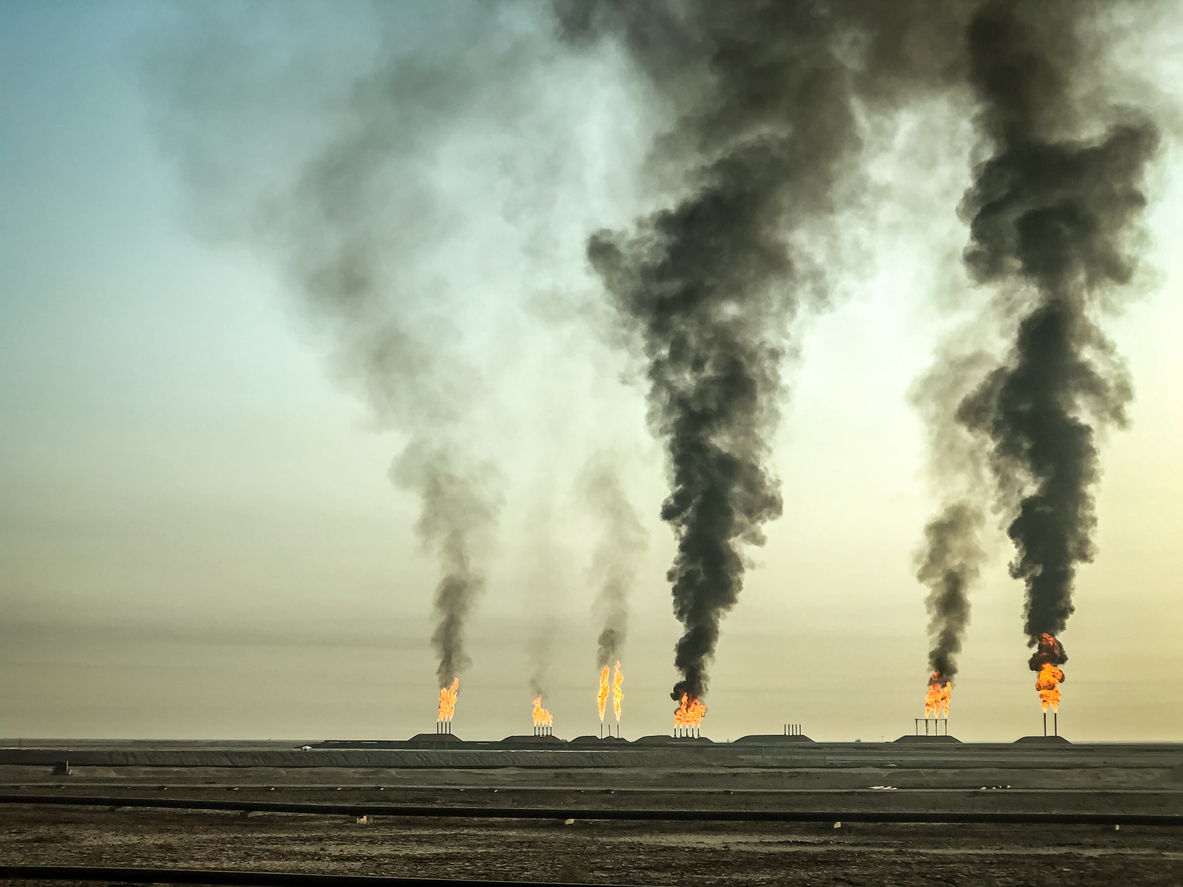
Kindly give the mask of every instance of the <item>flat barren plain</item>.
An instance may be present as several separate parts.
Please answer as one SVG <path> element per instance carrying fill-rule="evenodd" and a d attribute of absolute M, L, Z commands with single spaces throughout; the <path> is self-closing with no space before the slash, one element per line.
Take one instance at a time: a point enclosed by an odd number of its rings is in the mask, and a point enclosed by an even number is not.
<path fill-rule="evenodd" d="M 462 747 L 410 748 L 396 744 L 302 748 L 300 743 L 39 743 L 0 750 L 0 864 L 122 866 L 601 884 L 974 885 L 1183 885 L 1183 746 L 1044 743 L 997 745 L 925 742 L 834 744 L 779 741 L 770 737 L 725 744 L 658 742 L 608 748 L 597 744 L 465 743 Z M 1034 813 L 1091 819 L 1086 822 L 1008 822 L 1004 817 Z M 861 813 L 900 818 L 921 814 L 927 822 L 858 822 Z M 759 815 L 812 814 L 810 821 L 758 821 Z M 941 822 L 967 814 L 993 816 L 1001 822 Z M 699 821 L 668 819 L 688 811 L 721 817 Z M 1148 825 L 1117 819 L 1165 817 L 1175 823 Z M 274 808 L 306 805 L 324 809 L 294 813 Z M 649 819 L 605 818 L 640 811 Z"/>

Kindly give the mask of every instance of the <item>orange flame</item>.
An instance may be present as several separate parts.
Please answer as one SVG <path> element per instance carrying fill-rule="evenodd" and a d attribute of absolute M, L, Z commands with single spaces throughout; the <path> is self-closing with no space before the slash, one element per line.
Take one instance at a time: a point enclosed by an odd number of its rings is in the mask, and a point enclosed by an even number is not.
<path fill-rule="evenodd" d="M 942 681 L 942 675 L 935 671 L 929 680 L 925 705 L 925 717 L 947 717 L 949 712 L 952 683 L 947 680 Z"/>
<path fill-rule="evenodd" d="M 600 676 L 599 689 L 597 696 L 598 711 L 600 720 L 604 721 L 606 706 L 609 694 L 609 682 L 610 666 L 605 665 Z"/>
<path fill-rule="evenodd" d="M 675 727 L 698 727 L 702 723 L 707 710 L 705 704 L 697 698 L 691 699 L 688 694 L 683 694 L 679 708 L 675 711 L 674 718 Z"/>
<path fill-rule="evenodd" d="M 541 706 L 541 694 L 533 701 L 533 721 L 535 726 L 552 726 L 553 722 L 553 718 L 549 712 Z"/>
<path fill-rule="evenodd" d="M 613 694 L 613 705 L 616 722 L 619 723 L 621 718 L 621 705 L 623 697 L 623 693 L 622 689 L 623 679 L 620 662 L 618 660 L 615 665 L 615 674 L 612 686 Z M 607 675 L 607 667 L 604 674 Z"/>
<path fill-rule="evenodd" d="M 1063 647 L 1053 635 L 1046 633 L 1040 635 L 1037 652 L 1032 656 L 1028 664 L 1032 670 L 1037 672 L 1036 688 L 1038 692 L 1042 710 L 1046 712 L 1049 706 L 1057 713 L 1061 695 L 1059 684 L 1065 680 L 1065 674 L 1059 666 L 1067 660 Z"/>
<path fill-rule="evenodd" d="M 1049 663 L 1044 663 L 1037 677 L 1036 688 L 1039 694 L 1042 709 L 1045 713 L 1050 705 L 1053 711 L 1058 711 L 1061 695 L 1059 684 L 1065 677 L 1064 672 L 1056 666 Z"/>
<path fill-rule="evenodd" d="M 450 688 L 446 687 L 441 688 L 440 693 L 439 710 L 437 718 L 437 722 L 450 722 L 454 715 L 457 699 L 459 682 L 458 678 L 454 678 L 453 682 Z"/>

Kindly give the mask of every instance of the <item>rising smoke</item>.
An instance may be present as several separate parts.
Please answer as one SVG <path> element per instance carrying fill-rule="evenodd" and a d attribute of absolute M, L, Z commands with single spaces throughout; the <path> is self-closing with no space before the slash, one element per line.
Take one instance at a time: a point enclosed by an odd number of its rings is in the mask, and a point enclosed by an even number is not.
<path fill-rule="evenodd" d="M 432 597 L 437 623 L 430 640 L 438 656 L 437 677 L 441 687 L 449 686 L 471 663 L 464 651 L 464 622 L 477 596 L 484 586 L 484 578 L 473 563 L 483 552 L 496 519 L 499 502 L 495 490 L 496 471 L 490 466 L 460 466 L 448 450 L 416 442 L 404 451 L 391 471 L 392 479 L 402 488 L 417 491 L 422 503 L 416 530 L 424 544 L 436 554 L 443 574 Z"/>
<path fill-rule="evenodd" d="M 970 618 L 970 591 L 980 573 L 986 554 L 981 535 L 986 521 L 985 503 L 990 500 L 990 472 L 987 448 L 980 436 L 969 431 L 956 418 L 958 405 L 990 368 L 990 357 L 980 351 L 963 354 L 945 350 L 929 372 L 916 383 L 910 398 L 925 420 L 929 432 L 930 472 L 944 502 L 940 511 L 925 527 L 923 544 L 917 555 L 917 579 L 930 589 L 927 596 L 930 680 L 943 686 L 954 680 L 958 670 L 957 659 Z"/>
<path fill-rule="evenodd" d="M 389 472 L 395 485 L 419 499 L 418 536 L 440 567 L 433 598 L 438 683 L 447 687 L 469 664 L 464 645 L 465 622 L 484 583 L 485 560 L 502 501 L 503 476 L 489 461 L 480 426 L 497 408 L 487 366 L 494 364 L 473 341 L 474 316 L 495 300 L 487 266 L 479 276 L 481 300 L 464 291 L 460 255 L 468 268 L 490 255 L 483 245 L 497 225 L 479 215 L 498 200 L 477 165 L 494 164 L 499 184 L 520 174 L 514 164 L 492 156 L 488 146 L 518 125 L 537 95 L 533 80 L 540 45 L 526 18 L 471 2 L 456 18 L 435 16 L 430 3 L 370 7 L 358 26 L 336 5 L 218 7 L 197 11 L 152 64 L 150 83 L 161 140 L 191 186 L 189 193 L 203 228 L 220 240 L 244 242 L 275 263 L 326 345 L 334 374 L 362 393 L 379 423 L 399 434 L 402 451 Z M 518 147 L 513 155 L 539 181 L 537 156 Z M 527 203 L 534 193 L 523 187 L 515 198 Z"/>
<path fill-rule="evenodd" d="M 971 585 L 979 574 L 984 553 L 978 538 L 984 522 L 984 515 L 976 503 L 961 501 L 949 505 L 926 526 L 924 553 L 916 577 L 930 589 L 926 604 L 929 614 L 928 634 L 930 639 L 929 665 L 939 684 L 951 681 L 957 673 L 957 655 L 961 652 L 963 635 L 969 621 L 970 609 L 968 593 Z"/>
<path fill-rule="evenodd" d="M 529 666 L 528 685 L 533 696 L 544 696 L 548 694 L 558 628 L 557 608 L 568 583 L 565 574 L 566 559 L 551 532 L 555 522 L 550 502 L 536 510 L 533 521 L 526 531 L 532 544 L 530 552 L 531 569 L 526 579 L 526 606 L 528 617 L 533 623 L 529 632 L 524 635 Z"/>
<path fill-rule="evenodd" d="M 625 2 L 560 2 L 556 6 L 565 37 L 574 43 L 607 33 L 619 40 L 677 122 L 653 161 L 663 181 L 676 181 L 673 205 L 637 220 L 632 231 L 600 231 L 589 239 L 587 254 L 624 325 L 639 339 L 646 360 L 651 425 L 666 445 L 671 490 L 660 512 L 676 536 L 677 552 L 669 573 L 676 615 L 685 627 L 674 654 L 680 676 L 671 697 L 703 696 L 723 617 L 737 602 L 745 571 L 745 548 L 764 543 L 763 526 L 783 513 L 781 489 L 768 460 L 779 417 L 783 360 L 793 349 L 789 325 L 804 303 L 827 298 L 827 272 L 801 241 L 823 229 L 842 201 L 838 186 L 862 148 L 855 96 L 886 103 L 920 83 L 946 82 L 957 68 L 949 50 L 962 5 L 949 3 L 943 16 L 918 3 Z"/>
<path fill-rule="evenodd" d="M 595 547 L 589 576 L 598 589 L 594 609 L 603 626 L 597 641 L 597 667 L 601 669 L 621 658 L 627 631 L 628 615 L 628 599 L 648 543 L 648 534 L 630 501 L 612 460 L 604 454 L 599 454 L 590 461 L 581 478 L 580 492 L 601 529 L 601 535 Z"/>
<path fill-rule="evenodd" d="M 1008 534 L 1017 549 L 1010 573 L 1026 585 L 1025 631 L 1032 646 L 1064 629 L 1073 610 L 1072 593 L 1077 565 L 1093 559 L 1094 489 L 1099 476 L 1097 430 L 1125 424 L 1125 406 L 1132 394 L 1127 373 L 1100 327 L 1101 314 L 1119 305 L 1134 276 L 1135 223 L 1146 204 L 1142 177 L 1159 141 L 1155 126 L 1132 109 L 1097 109 L 1095 95 L 1081 101 L 1078 87 L 1088 74 L 1096 48 L 1083 46 L 1081 29 L 1100 7 L 1087 3 L 990 2 L 977 11 L 967 31 L 970 82 L 979 107 L 978 124 L 989 155 L 977 167 L 960 211 L 971 227 L 965 260 L 974 281 L 1002 285 L 1004 315 L 1017 328 L 1009 355 L 958 408 L 957 419 L 988 442 L 996 488 L 1009 516 Z M 1055 665 L 1067 659 L 1057 643 Z M 1100 132 L 1101 116 L 1110 122 Z"/>
<path fill-rule="evenodd" d="M 972 233 L 965 261 L 976 282 L 998 284 L 1007 321 L 1017 330 L 1012 353 L 952 414 L 987 449 L 997 500 L 1015 515 L 1007 530 L 1018 552 L 1011 571 L 1027 585 L 1027 632 L 1033 642 L 1067 623 L 1076 565 L 1091 559 L 1097 428 L 1122 424 L 1130 387 L 1098 320 L 1131 287 L 1132 224 L 1145 203 L 1140 181 L 1158 140 L 1153 126 L 1132 111 L 1113 109 L 1103 134 L 1083 108 L 1074 80 L 1090 66 L 1076 27 L 1101 7 L 1098 3 L 895 0 L 680 0 L 554 0 L 557 19 L 568 47 L 602 38 L 618 40 L 668 128 L 654 149 L 649 171 L 665 202 L 626 229 L 598 231 L 585 250 L 618 318 L 645 357 L 651 426 L 666 448 L 670 489 L 661 511 L 678 545 L 668 576 L 683 634 L 676 646 L 677 697 L 704 695 L 722 620 L 741 594 L 748 548 L 763 544 L 763 527 L 785 509 L 770 457 L 783 392 L 782 365 L 796 350 L 792 324 L 803 308 L 826 303 L 836 272 L 816 248 L 857 185 L 866 116 L 915 100 L 924 89 L 970 83 L 986 156 L 961 207 Z M 332 123 L 288 174 L 271 160 L 288 133 L 268 120 L 315 120 L 326 108 L 301 106 L 309 80 L 287 79 L 293 62 L 259 95 L 250 77 L 256 48 L 246 46 L 238 68 L 206 43 L 191 48 L 167 98 L 167 140 L 194 180 L 193 195 L 241 198 L 235 186 L 211 189 L 210 178 L 235 165 L 242 139 L 257 138 L 270 183 L 248 237 L 276 259 L 328 334 L 336 370 L 364 391 L 376 414 L 405 436 L 406 449 L 390 476 L 423 503 L 417 530 L 441 563 L 434 635 L 441 687 L 464 668 L 463 622 L 483 582 L 482 555 L 498 513 L 499 478 L 482 454 L 471 416 L 491 392 L 453 317 L 481 300 L 453 298 L 442 283 L 459 263 L 455 242 L 474 201 L 464 185 L 431 178 L 456 120 L 471 117 L 471 143 L 484 146 L 519 113 L 521 72 L 531 36 L 506 40 L 491 4 L 469 4 L 475 38 L 455 51 L 411 57 L 379 47 L 375 63 L 332 98 Z M 959 489 L 929 526 L 918 576 L 930 586 L 934 670 L 953 670 L 968 615 L 967 590 L 980 565 L 981 500 Z M 607 612 L 600 657 L 623 631 L 605 581 Z M 233 96 L 257 99 L 230 125 L 210 125 Z M 396 20 L 377 30 L 379 43 L 403 32 Z M 532 170 L 521 136 L 512 134 L 513 153 Z M 445 212 L 440 196 L 450 188 L 462 196 Z"/>

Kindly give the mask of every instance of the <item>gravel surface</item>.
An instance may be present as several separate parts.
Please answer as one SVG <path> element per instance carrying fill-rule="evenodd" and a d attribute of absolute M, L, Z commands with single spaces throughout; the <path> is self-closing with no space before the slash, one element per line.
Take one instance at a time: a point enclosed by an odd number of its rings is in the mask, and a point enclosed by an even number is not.
<path fill-rule="evenodd" d="M 15 864 L 177 867 L 425 877 L 509 879 L 608 884 L 641 884 L 935 885 L 1168 885 L 1183 885 L 1183 845 L 1176 829 L 1063 827 L 1049 833 L 1023 826 L 733 825 L 576 821 L 569 826 L 562 822 L 372 819 L 364 825 L 343 817 L 38 807 L 15 805 L 0 810 L 0 860 Z"/>
<path fill-rule="evenodd" d="M 69 775 L 23 761 L 0 765 L 0 793 L 315 803 L 563 808 L 576 811 L 573 821 L 370 817 L 364 824 L 343 815 L 203 812 L 171 809 L 0 804 L 0 864 L 169 867 L 632 885 L 868 885 L 984 885 L 988 887 L 1109 887 L 1113 885 L 1183 885 L 1183 828 L 1134 826 L 910 825 L 867 824 L 695 823 L 595 820 L 596 809 L 826 810 L 838 821 L 851 811 L 986 812 L 1183 813 L 1183 746 L 1012 749 L 964 746 L 949 751 L 882 746 L 875 748 L 820 748 L 759 764 L 721 749 L 716 761 L 687 755 L 677 767 L 582 766 L 416 767 L 240 766 L 176 766 L 172 758 L 153 766 L 151 750 L 136 753 L 149 764 L 72 766 Z M 78 759 L 76 749 L 46 757 Z"/>

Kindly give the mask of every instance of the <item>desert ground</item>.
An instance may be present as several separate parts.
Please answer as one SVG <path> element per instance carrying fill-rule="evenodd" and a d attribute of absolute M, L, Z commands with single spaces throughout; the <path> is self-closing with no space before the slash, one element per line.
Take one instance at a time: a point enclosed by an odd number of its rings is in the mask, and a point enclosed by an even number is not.
<path fill-rule="evenodd" d="M 1183 814 L 1183 746 L 935 743 L 792 744 L 769 737 L 766 743 L 636 745 L 603 751 L 597 746 L 502 744 L 443 749 L 316 747 L 304 751 L 299 744 L 34 743 L 34 748 L 0 748 L 0 864 L 107 865 L 608 884 L 1009 885 L 1183 885 L 1183 825 L 1113 825 L 1104 819 L 1122 814 Z M 871 811 L 907 813 L 1086 813 L 1101 817 L 1090 824 L 942 823 L 871 823 L 844 821 L 842 816 Z M 600 819 L 604 811 L 821 811 L 833 818 L 810 822 L 694 822 Z M 145 801 L 236 802 L 237 810 L 169 809 L 120 803 Z M 250 808 L 270 802 L 357 808 L 349 813 L 287 813 Z M 486 811 L 556 810 L 554 818 L 486 818 Z M 23 802 L 48 797 L 102 799 L 96 806 Z M 432 808 L 473 807 L 473 816 L 430 816 Z M 402 816 L 379 813 L 404 805 L 427 809 L 428 815 Z"/>

